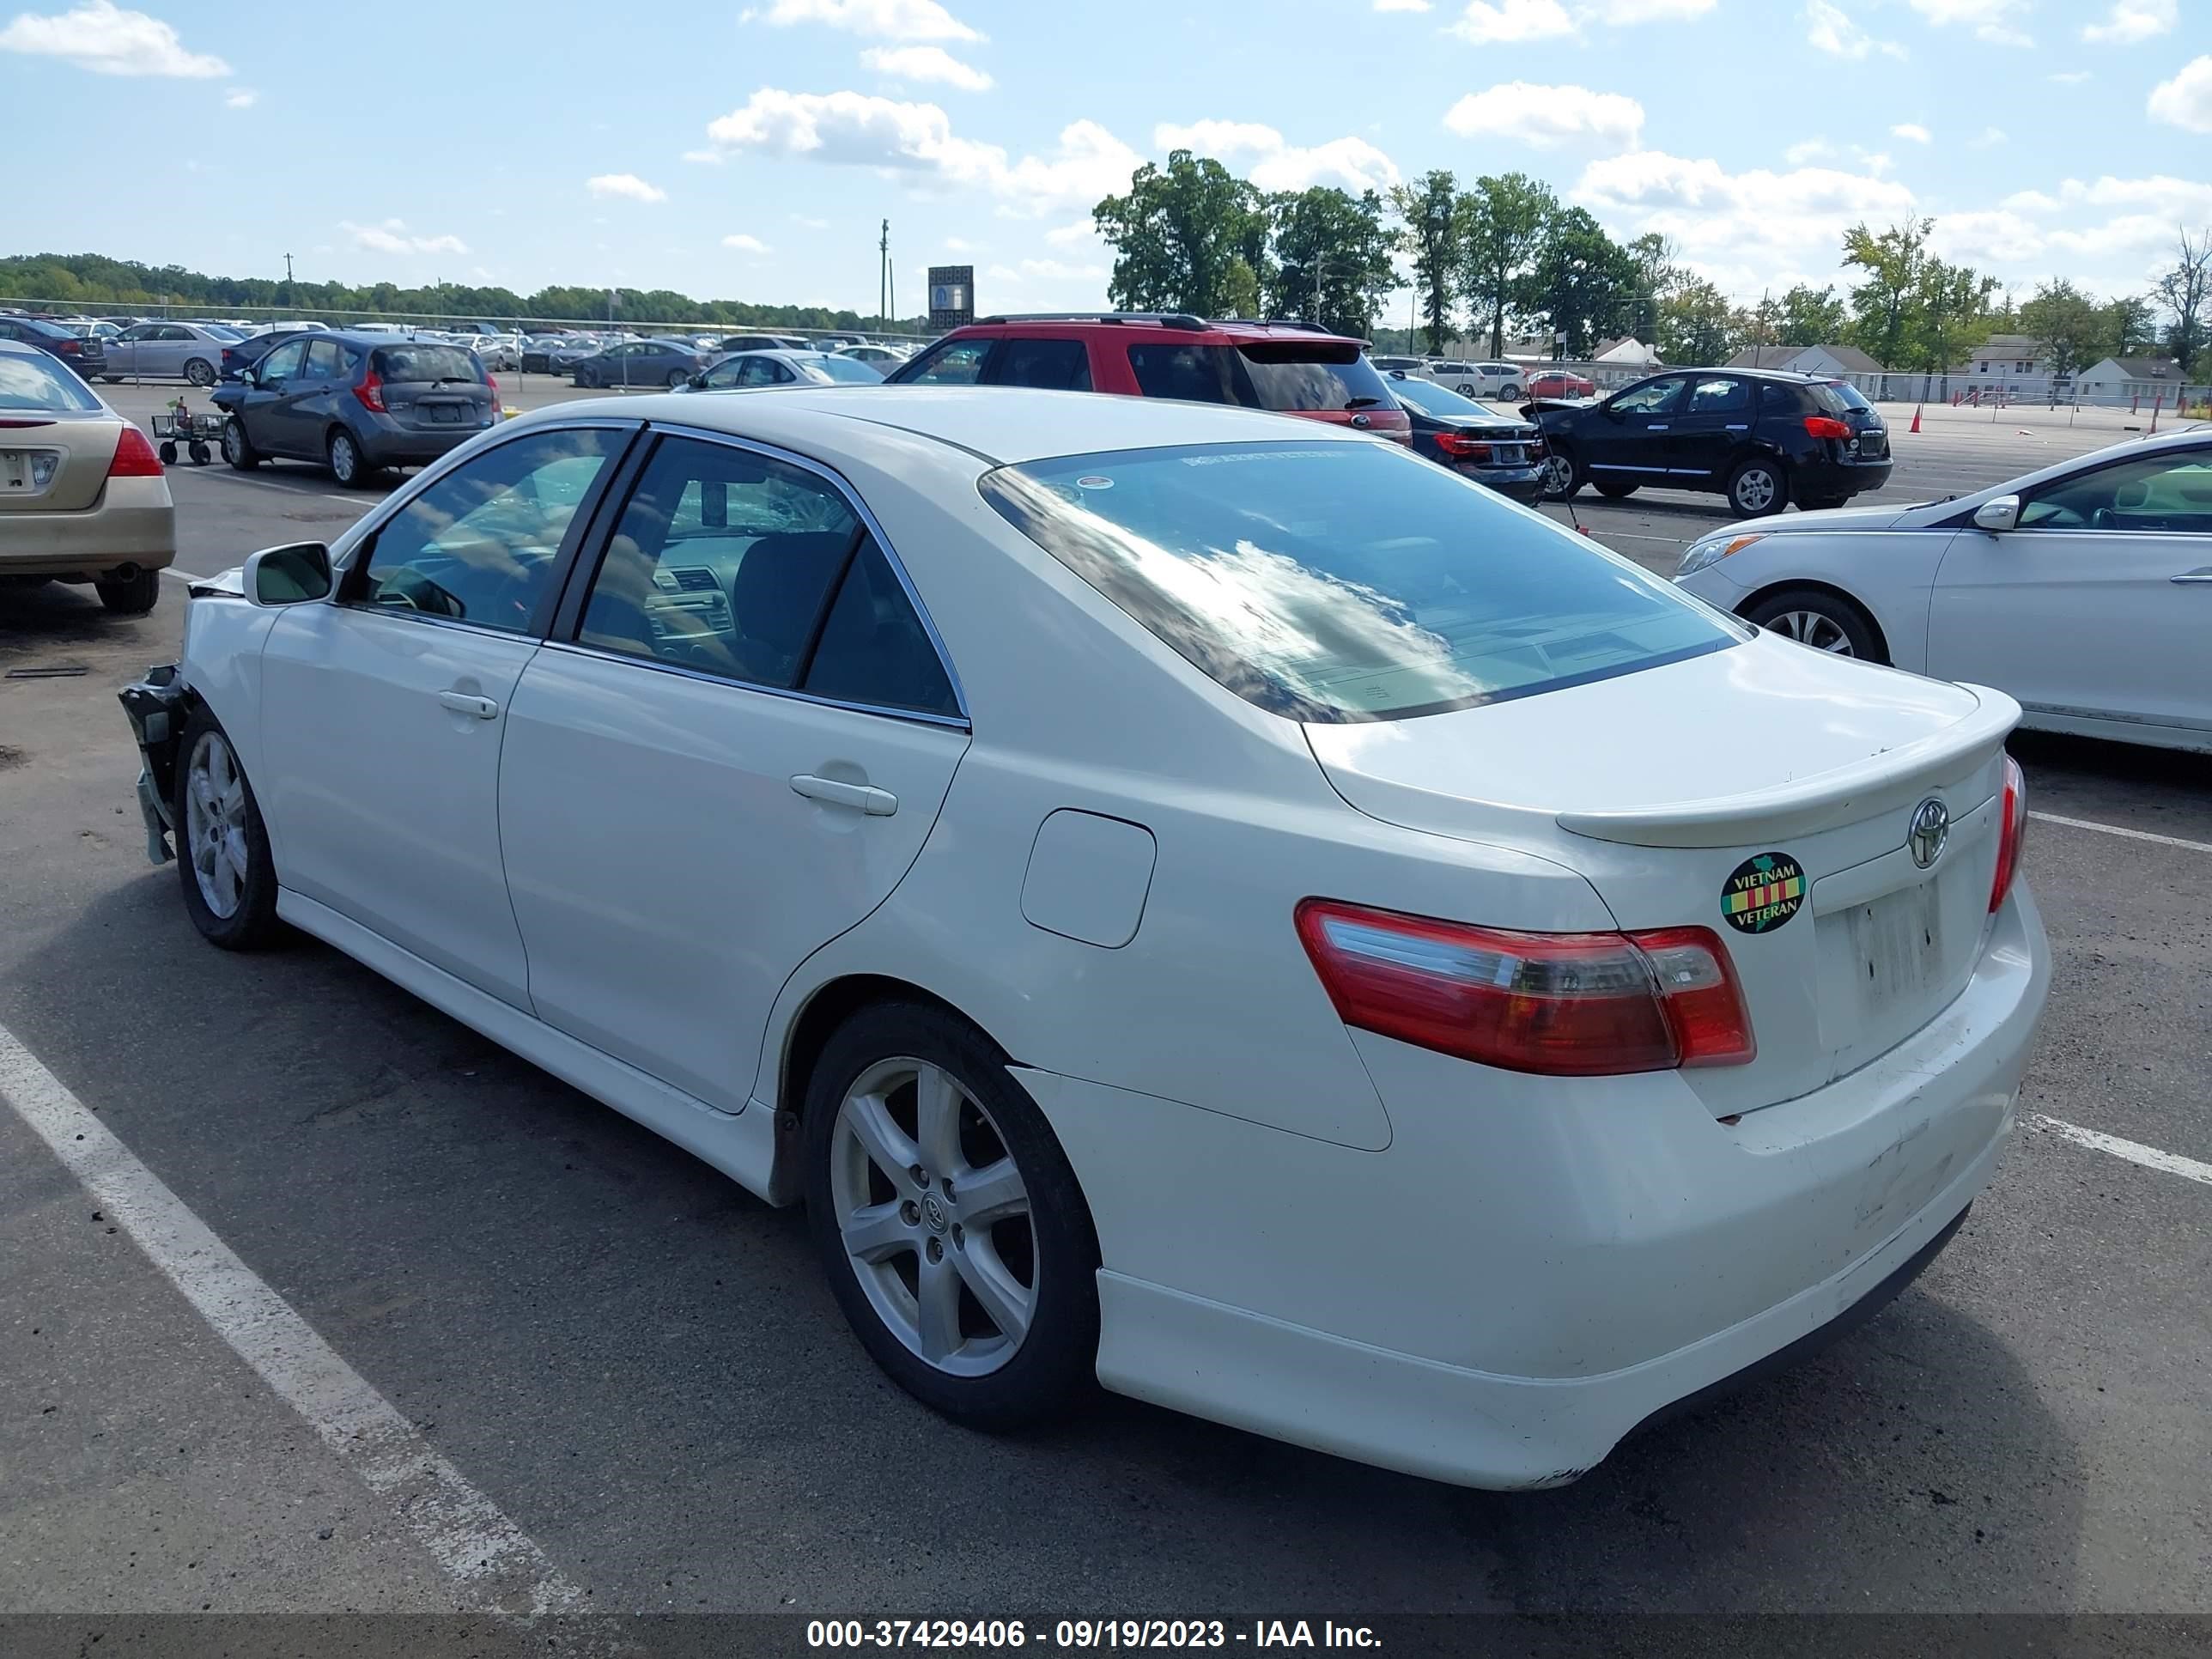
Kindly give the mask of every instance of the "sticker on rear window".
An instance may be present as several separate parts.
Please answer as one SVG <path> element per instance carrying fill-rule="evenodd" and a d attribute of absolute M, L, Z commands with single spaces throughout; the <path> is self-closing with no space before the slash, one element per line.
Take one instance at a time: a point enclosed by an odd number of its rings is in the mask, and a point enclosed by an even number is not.
<path fill-rule="evenodd" d="M 1767 852 L 1744 861 L 1729 877 L 1723 890 L 1722 913 L 1728 924 L 1741 933 L 1759 933 L 1779 928 L 1796 915 L 1804 902 L 1805 882 L 1802 868 L 1795 860 L 1779 852 Z"/>
<path fill-rule="evenodd" d="M 1107 477 L 1097 475 L 1086 475 L 1076 478 L 1074 482 L 1078 488 L 1085 490 L 1100 490 L 1112 489 L 1115 480 Z"/>

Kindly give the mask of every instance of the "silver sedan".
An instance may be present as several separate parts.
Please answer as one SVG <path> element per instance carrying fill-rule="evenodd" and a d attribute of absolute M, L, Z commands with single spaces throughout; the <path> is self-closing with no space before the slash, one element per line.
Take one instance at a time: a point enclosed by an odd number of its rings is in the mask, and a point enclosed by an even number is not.
<path fill-rule="evenodd" d="M 223 348 L 243 336 L 222 325 L 162 321 L 137 323 L 106 342 L 104 379 L 112 383 L 128 378 L 180 378 L 198 386 L 212 386 L 219 377 Z"/>

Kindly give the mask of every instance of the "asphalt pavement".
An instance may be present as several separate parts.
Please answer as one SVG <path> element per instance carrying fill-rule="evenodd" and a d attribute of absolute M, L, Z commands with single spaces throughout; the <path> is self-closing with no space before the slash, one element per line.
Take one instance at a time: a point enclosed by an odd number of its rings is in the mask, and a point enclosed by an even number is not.
<path fill-rule="evenodd" d="M 2035 811 L 2027 860 L 2057 960 L 2019 1133 L 1995 1185 L 1926 1277 L 1863 1330 L 1804 1364 L 1633 1438 L 1575 1486 L 1536 1495 L 1479 1494 L 1372 1470 L 1107 1396 L 1050 1431 L 987 1438 L 936 1419 L 875 1372 L 837 1315 L 796 1212 L 771 1211 L 690 1158 L 316 943 L 242 957 L 207 948 L 184 915 L 174 868 L 149 866 L 131 792 L 137 765 L 113 690 L 179 648 L 183 592 L 173 580 L 149 618 L 109 618 L 83 589 L 0 593 L 0 1089 L 89 1113 L 114 1141 L 124 1219 L 22 1115 L 0 1113 L 0 1612 L 435 1610 L 486 1602 L 404 1484 L 318 1423 L 297 1355 L 322 1355 L 544 1562 L 541 1584 L 605 1610 L 1066 1615 L 1507 1612 L 2212 1612 L 2212 763 L 2085 743 L 2020 738 Z M 182 570 L 208 574 L 259 545 L 333 533 L 369 504 L 305 467 L 236 474 L 174 468 Z M 1934 422 L 1899 443 L 1898 498 L 1976 487 L 2115 435 L 1984 434 Z M 299 1322 L 277 1361 L 166 1240 L 159 1218 L 188 1218 Z M 1658 569 L 1720 514 L 1695 497 L 1577 507 L 1594 535 Z"/>

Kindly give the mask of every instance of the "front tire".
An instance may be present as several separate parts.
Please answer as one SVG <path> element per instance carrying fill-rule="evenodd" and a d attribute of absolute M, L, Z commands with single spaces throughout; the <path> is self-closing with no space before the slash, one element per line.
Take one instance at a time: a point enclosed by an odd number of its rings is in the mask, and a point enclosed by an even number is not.
<path fill-rule="evenodd" d="M 234 471 L 247 471 L 258 467 L 264 459 L 252 445 L 240 420 L 234 416 L 226 422 L 222 436 L 222 453 L 227 462 Z"/>
<path fill-rule="evenodd" d="M 1843 596 L 1819 588 L 1796 587 L 1778 591 L 1744 612 L 1745 618 L 1777 635 L 1813 648 L 1886 665 L 1888 659 L 1872 620 L 1862 608 Z"/>
<path fill-rule="evenodd" d="M 1739 518 L 1758 518 L 1778 513 L 1789 503 L 1789 476 L 1781 463 L 1764 455 L 1754 455 L 1740 463 L 1727 480 L 1726 495 L 1731 507 Z"/>
<path fill-rule="evenodd" d="M 213 366 L 205 360 L 195 357 L 187 361 L 183 367 L 184 378 L 192 386 L 203 388 L 214 386 L 217 375 Z"/>
<path fill-rule="evenodd" d="M 1596 483 L 1595 487 L 1601 496 L 1609 500 L 1620 500 L 1632 495 L 1640 486 L 1632 482 L 1604 481 Z"/>
<path fill-rule="evenodd" d="M 142 616 L 152 611 L 158 601 L 160 588 L 160 571 L 146 568 L 122 580 L 96 580 L 95 591 L 102 607 L 113 615 Z"/>
<path fill-rule="evenodd" d="M 1093 1386 L 1099 1330 L 1097 1235 L 1076 1178 L 1042 1113 L 1007 1072 L 1006 1057 L 975 1029 L 937 1007 L 892 1002 L 860 1010 L 832 1036 L 808 1080 L 804 1134 L 809 1225 L 841 1308 L 872 1358 L 910 1395 L 948 1417 L 981 1429 L 1005 1429 L 1056 1414 Z"/>
<path fill-rule="evenodd" d="M 203 708 L 187 721 L 181 744 L 173 807 L 178 865 L 186 910 L 203 937 L 223 950 L 245 951 L 263 948 L 280 937 L 282 928 L 276 914 L 276 885 L 270 846 L 252 791 L 220 724 Z"/>

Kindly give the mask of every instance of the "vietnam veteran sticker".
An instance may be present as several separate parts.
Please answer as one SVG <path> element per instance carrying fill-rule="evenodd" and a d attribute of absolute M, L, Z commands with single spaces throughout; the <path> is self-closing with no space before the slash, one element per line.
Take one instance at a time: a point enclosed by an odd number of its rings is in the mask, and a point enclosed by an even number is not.
<path fill-rule="evenodd" d="M 1723 916 L 1735 930 L 1753 933 L 1766 933 L 1784 925 L 1802 906 L 1806 884 L 1802 867 L 1787 854 L 1769 851 L 1746 860 L 1731 873 L 1724 885 L 1722 900 Z"/>

